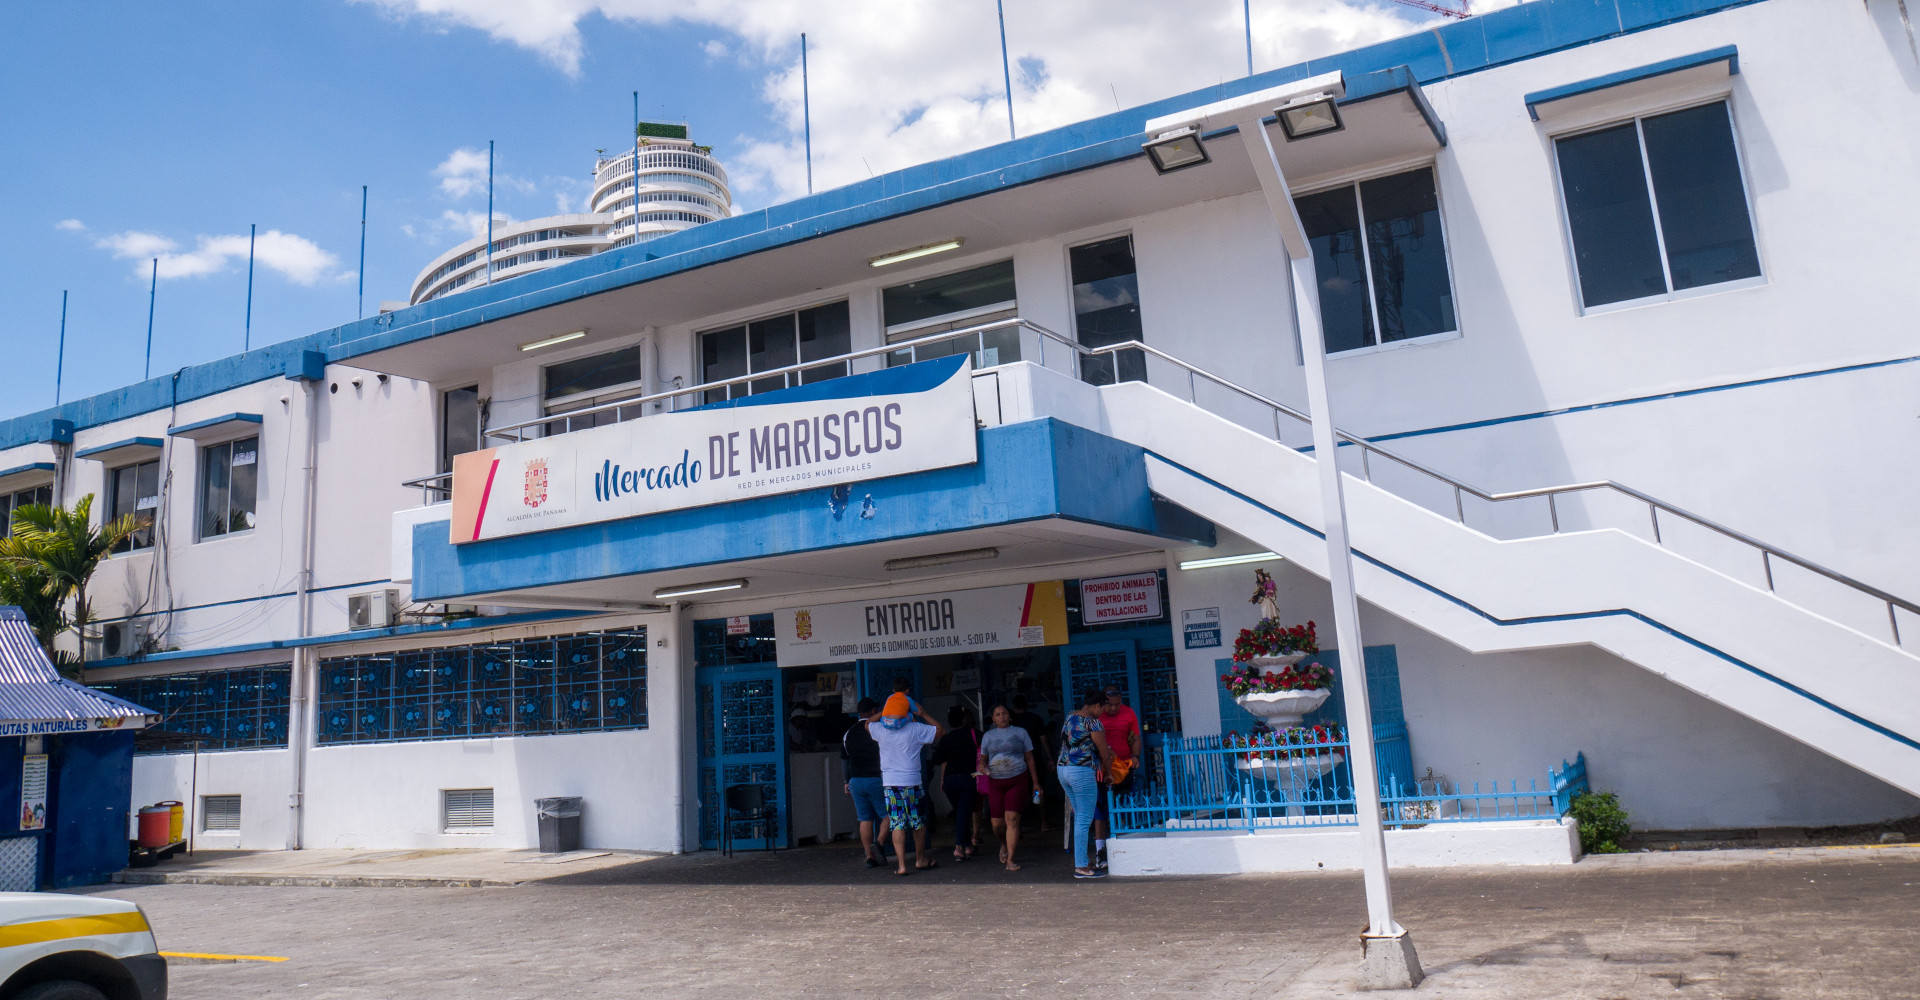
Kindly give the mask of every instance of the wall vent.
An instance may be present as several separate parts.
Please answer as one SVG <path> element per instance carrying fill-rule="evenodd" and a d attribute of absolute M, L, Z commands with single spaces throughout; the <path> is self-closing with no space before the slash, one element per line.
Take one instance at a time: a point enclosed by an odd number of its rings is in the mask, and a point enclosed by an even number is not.
<path fill-rule="evenodd" d="M 480 788 L 476 789 L 447 789 L 442 792 L 443 829 L 448 832 L 465 832 L 490 830 L 493 826 L 493 788 Z"/>
<path fill-rule="evenodd" d="M 230 831 L 239 831 L 241 827 L 241 795 L 210 795 L 202 797 L 202 829 L 207 832 Z"/>

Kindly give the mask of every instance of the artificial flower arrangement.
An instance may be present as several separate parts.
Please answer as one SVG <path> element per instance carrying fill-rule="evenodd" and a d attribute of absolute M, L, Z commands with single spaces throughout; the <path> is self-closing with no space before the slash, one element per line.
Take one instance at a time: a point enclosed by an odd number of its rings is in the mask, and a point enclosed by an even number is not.
<path fill-rule="evenodd" d="M 1274 673 L 1246 663 L 1236 663 L 1226 674 L 1220 675 L 1222 683 L 1235 698 L 1251 694 L 1318 690 L 1332 687 L 1333 671 L 1318 662 L 1308 662 L 1282 668 Z"/>
<path fill-rule="evenodd" d="M 1306 625 L 1282 626 L 1275 618 L 1262 619 L 1253 629 L 1242 629 L 1235 640 L 1233 658 L 1237 662 L 1245 662 L 1255 657 L 1268 656 L 1282 656 L 1293 653 L 1315 654 L 1319 652 L 1314 622 L 1310 621 Z"/>
<path fill-rule="evenodd" d="M 1246 759 L 1281 756 L 1294 757 L 1323 754 L 1331 751 L 1320 748 L 1326 745 L 1345 745 L 1346 738 L 1341 727 L 1336 724 L 1328 723 L 1291 728 L 1279 731 L 1259 730 L 1249 733 L 1227 733 L 1222 738 L 1223 744 L 1228 747 L 1247 750 Z"/>

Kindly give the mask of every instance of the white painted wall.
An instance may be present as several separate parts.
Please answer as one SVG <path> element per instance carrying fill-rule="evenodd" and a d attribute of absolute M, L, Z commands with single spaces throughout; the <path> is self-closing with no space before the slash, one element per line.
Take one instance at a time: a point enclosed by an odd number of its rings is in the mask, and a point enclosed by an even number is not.
<path fill-rule="evenodd" d="M 177 801 L 185 803 L 196 849 L 278 850 L 284 847 L 289 820 L 288 797 L 291 759 L 287 749 L 187 754 L 143 754 L 134 756 L 132 801 L 135 808 L 163 801 Z M 218 795 L 241 795 L 241 829 L 236 832 L 203 830 L 201 799 Z"/>

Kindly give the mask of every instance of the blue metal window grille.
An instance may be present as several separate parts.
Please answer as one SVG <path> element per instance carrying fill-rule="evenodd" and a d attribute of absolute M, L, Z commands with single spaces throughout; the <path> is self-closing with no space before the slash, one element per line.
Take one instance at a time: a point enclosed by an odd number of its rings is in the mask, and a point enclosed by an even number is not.
<path fill-rule="evenodd" d="M 696 621 L 694 625 L 696 667 L 736 666 L 776 662 L 773 615 L 763 614 L 749 617 L 745 634 L 730 634 L 729 619 L 713 619 Z"/>
<path fill-rule="evenodd" d="M 319 677 L 317 741 L 318 745 L 574 733 L 647 728 L 645 628 L 638 628 L 395 652 L 360 654 L 321 660 Z"/>
<path fill-rule="evenodd" d="M 227 670 L 176 674 L 125 679 L 93 684 L 93 688 L 131 701 L 158 713 L 161 721 L 136 733 L 135 752 L 141 754 L 178 753 L 201 751 L 283 748 L 288 744 L 291 665 L 286 663 Z"/>

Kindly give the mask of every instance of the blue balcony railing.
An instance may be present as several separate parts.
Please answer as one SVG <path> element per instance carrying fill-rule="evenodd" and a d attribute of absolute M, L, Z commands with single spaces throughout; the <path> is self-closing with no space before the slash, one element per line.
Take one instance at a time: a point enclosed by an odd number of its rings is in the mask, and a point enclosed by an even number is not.
<path fill-rule="evenodd" d="M 1297 731 L 1262 734 L 1258 746 L 1240 734 L 1188 738 L 1170 734 L 1159 749 L 1158 774 L 1129 794 L 1117 797 L 1111 808 L 1113 826 L 1118 833 L 1256 830 L 1357 824 L 1357 807 L 1346 740 L 1318 737 Z M 1444 780 L 1382 774 L 1382 813 L 1386 826 L 1402 828 L 1438 823 L 1557 819 L 1587 782 L 1583 755 L 1557 769 L 1549 767 L 1545 788 L 1535 779 L 1522 790 L 1517 780 L 1458 787 Z"/>

